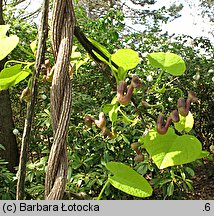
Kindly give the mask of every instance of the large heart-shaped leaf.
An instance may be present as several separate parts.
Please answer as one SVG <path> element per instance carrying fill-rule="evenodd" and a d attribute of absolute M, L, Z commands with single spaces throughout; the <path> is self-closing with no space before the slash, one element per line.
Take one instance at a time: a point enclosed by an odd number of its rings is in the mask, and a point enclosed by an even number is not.
<path fill-rule="evenodd" d="M 149 61 L 152 66 L 156 68 L 160 68 L 163 70 L 165 70 L 171 74 L 175 76 L 179 76 L 183 74 L 185 72 L 186 68 L 186 67 L 185 63 L 181 57 L 175 54 L 171 53 L 158 52 L 156 53 L 152 53 L 147 56 Z"/>
<path fill-rule="evenodd" d="M 115 62 L 118 66 L 123 68 L 126 72 L 127 71 L 134 68 L 138 65 L 139 61 L 139 58 L 138 53 L 131 49 L 119 49 L 116 53 L 112 54 L 111 60 Z"/>
<path fill-rule="evenodd" d="M 106 164 L 106 168 L 114 174 L 114 176 L 110 177 L 109 178 L 109 182 L 116 188 L 128 194 L 138 197 L 147 197 L 151 196 L 153 191 L 151 186 L 150 185 L 146 180 L 146 179 L 139 174 L 128 166 L 122 163 L 114 162 L 110 162 Z"/>
<path fill-rule="evenodd" d="M 173 129 L 169 128 L 167 133 L 165 135 L 161 135 L 154 129 L 150 130 L 147 135 L 139 140 L 139 141 L 144 143 L 144 146 L 148 152 L 159 169 L 161 169 L 172 166 L 177 165 L 185 164 L 193 161 L 197 159 L 201 156 L 202 150 L 202 146 L 200 142 L 196 137 L 189 135 L 184 135 L 180 136 L 176 135 Z"/>
<path fill-rule="evenodd" d="M 10 88 L 8 87 L 14 86 L 26 78 L 31 72 L 29 68 L 22 69 L 21 66 L 22 66 L 21 64 L 17 64 L 17 65 L 12 66 L 8 68 L 3 69 L 0 73 L 0 90 L 4 90 Z"/>
<path fill-rule="evenodd" d="M 179 113 L 180 121 L 176 123 L 174 123 L 175 127 L 175 129 L 179 131 L 179 132 L 184 131 L 189 132 L 192 128 L 194 124 L 194 119 L 191 113 L 190 111 L 186 117 L 182 116 Z"/>
<path fill-rule="evenodd" d="M 1 25 L 0 28 L 0 60 L 4 59 L 17 45 L 19 41 L 19 38 L 17 36 L 13 35 L 9 37 L 6 36 L 6 32 L 8 31 L 9 27 L 9 25 Z"/>

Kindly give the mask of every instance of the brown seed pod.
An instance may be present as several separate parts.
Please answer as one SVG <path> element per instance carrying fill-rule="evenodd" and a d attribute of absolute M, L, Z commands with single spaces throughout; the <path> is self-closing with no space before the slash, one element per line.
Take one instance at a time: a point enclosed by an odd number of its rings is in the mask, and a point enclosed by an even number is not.
<path fill-rule="evenodd" d="M 133 150 L 137 150 L 138 148 L 141 144 L 139 142 L 135 142 L 131 144 L 131 147 Z"/>
<path fill-rule="evenodd" d="M 112 138 L 113 136 L 113 135 L 107 127 L 103 127 L 101 130 L 102 135 L 106 138 L 107 137 L 108 137 Z"/>
<path fill-rule="evenodd" d="M 134 161 L 139 162 L 145 161 L 144 160 L 144 155 L 142 154 L 138 154 L 140 155 L 135 156 Z"/>
<path fill-rule="evenodd" d="M 177 106 L 179 114 L 183 116 L 187 116 L 189 112 L 190 104 L 191 103 L 188 99 L 186 103 L 186 100 L 183 98 L 179 98 L 177 104 Z"/>
<path fill-rule="evenodd" d="M 162 114 L 161 113 L 158 117 L 157 122 L 157 132 L 162 135 L 165 134 L 166 134 L 167 131 L 172 121 L 172 117 L 171 116 L 167 118 L 167 120 L 165 126 L 163 126 L 164 119 L 164 115 Z"/>
<path fill-rule="evenodd" d="M 179 114 L 177 110 L 173 110 L 171 113 L 171 117 L 173 122 L 179 122 L 180 118 L 179 119 Z"/>
<path fill-rule="evenodd" d="M 97 127 L 101 129 L 106 126 L 106 121 L 104 112 L 101 112 L 99 115 L 99 120 L 94 119 L 96 120 L 94 121 Z"/>
<path fill-rule="evenodd" d="M 120 104 L 125 105 L 126 105 L 130 102 L 133 92 L 134 88 L 138 88 L 142 86 L 142 82 L 141 84 L 139 77 L 135 75 L 132 78 L 131 84 L 130 85 L 126 93 L 125 92 L 127 88 L 126 82 L 125 81 L 121 81 L 119 85 L 118 84 L 117 93 L 117 100 Z"/>
<path fill-rule="evenodd" d="M 143 85 L 142 84 L 138 76 L 134 75 L 132 78 L 131 84 L 133 87 L 138 89 L 139 88 Z"/>
<path fill-rule="evenodd" d="M 31 92 L 29 87 L 26 87 L 22 92 L 20 98 L 21 102 L 23 99 L 25 102 L 29 102 L 31 97 Z"/>
<path fill-rule="evenodd" d="M 92 126 L 93 121 L 94 123 L 94 118 L 90 117 L 92 116 L 86 115 L 84 120 L 86 125 L 91 128 Z"/>

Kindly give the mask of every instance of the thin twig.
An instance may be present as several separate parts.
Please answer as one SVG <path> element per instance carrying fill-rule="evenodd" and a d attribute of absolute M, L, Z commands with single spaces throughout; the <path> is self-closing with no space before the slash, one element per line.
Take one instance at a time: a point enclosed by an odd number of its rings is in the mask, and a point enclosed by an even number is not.
<path fill-rule="evenodd" d="M 24 129 L 21 148 L 20 159 L 19 167 L 18 172 L 18 178 L 17 187 L 16 198 L 17 200 L 24 199 L 24 192 L 25 180 L 26 170 L 27 156 L 30 137 L 30 134 L 32 126 L 33 117 L 35 104 L 37 93 L 37 83 L 39 76 L 41 64 L 44 63 L 45 55 L 44 57 L 46 46 L 46 41 L 48 34 L 48 18 L 49 0 L 44 0 L 43 7 L 41 22 L 40 32 L 39 33 L 38 46 L 36 59 L 35 66 L 32 77 L 31 98 L 30 102 L 27 106 L 27 114 L 26 116 Z"/>

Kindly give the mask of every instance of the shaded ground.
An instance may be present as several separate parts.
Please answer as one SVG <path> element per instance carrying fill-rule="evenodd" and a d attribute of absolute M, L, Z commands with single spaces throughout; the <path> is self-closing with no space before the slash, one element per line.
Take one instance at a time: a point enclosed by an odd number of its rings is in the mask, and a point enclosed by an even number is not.
<path fill-rule="evenodd" d="M 203 165 L 199 167 L 195 170 L 196 176 L 195 176 L 192 178 L 193 182 L 194 192 L 190 192 L 186 194 L 186 199 L 191 200 L 214 200 L 214 166 L 213 161 L 207 161 L 205 160 Z"/>

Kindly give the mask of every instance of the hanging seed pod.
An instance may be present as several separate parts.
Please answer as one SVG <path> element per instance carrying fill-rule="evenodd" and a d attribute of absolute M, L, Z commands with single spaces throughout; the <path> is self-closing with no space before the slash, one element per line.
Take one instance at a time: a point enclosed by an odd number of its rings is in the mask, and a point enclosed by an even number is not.
<path fill-rule="evenodd" d="M 145 161 L 144 160 L 144 155 L 140 154 L 140 155 L 135 156 L 134 161 L 139 162 Z"/>
<path fill-rule="evenodd" d="M 86 115 L 84 121 L 87 126 L 91 128 L 92 126 L 93 121 L 94 123 L 94 118 L 90 117 L 92 116 Z"/>
<path fill-rule="evenodd" d="M 172 121 L 172 117 L 171 116 L 167 118 L 167 120 L 165 126 L 163 126 L 164 120 L 164 116 L 165 115 L 161 114 L 158 116 L 157 123 L 157 132 L 162 135 L 166 134 L 167 131 Z"/>
<path fill-rule="evenodd" d="M 96 120 L 94 121 L 97 127 L 101 129 L 105 127 L 106 125 L 106 121 L 104 112 L 101 112 L 99 115 L 99 120 L 94 119 Z"/>
<path fill-rule="evenodd" d="M 179 119 L 179 114 L 177 110 L 173 110 L 171 113 L 171 117 L 173 122 L 179 122 L 180 118 Z"/>
<path fill-rule="evenodd" d="M 188 104 L 187 104 L 185 99 L 183 98 L 179 98 L 177 104 L 178 111 L 180 115 L 184 116 L 184 117 L 188 115 L 189 111 L 190 104 L 190 100 Z"/>
<path fill-rule="evenodd" d="M 134 88 L 139 88 L 143 85 L 142 84 L 138 76 L 134 75 L 132 78 L 131 84 L 130 85 L 127 91 L 126 92 L 127 86 L 125 81 L 121 81 L 119 85 L 118 84 L 117 93 L 117 100 L 120 104 L 125 105 L 126 105 L 130 102 L 133 92 Z"/>
<path fill-rule="evenodd" d="M 131 147 L 133 150 L 137 150 L 138 148 L 141 144 L 139 142 L 135 142 L 131 144 Z"/>

